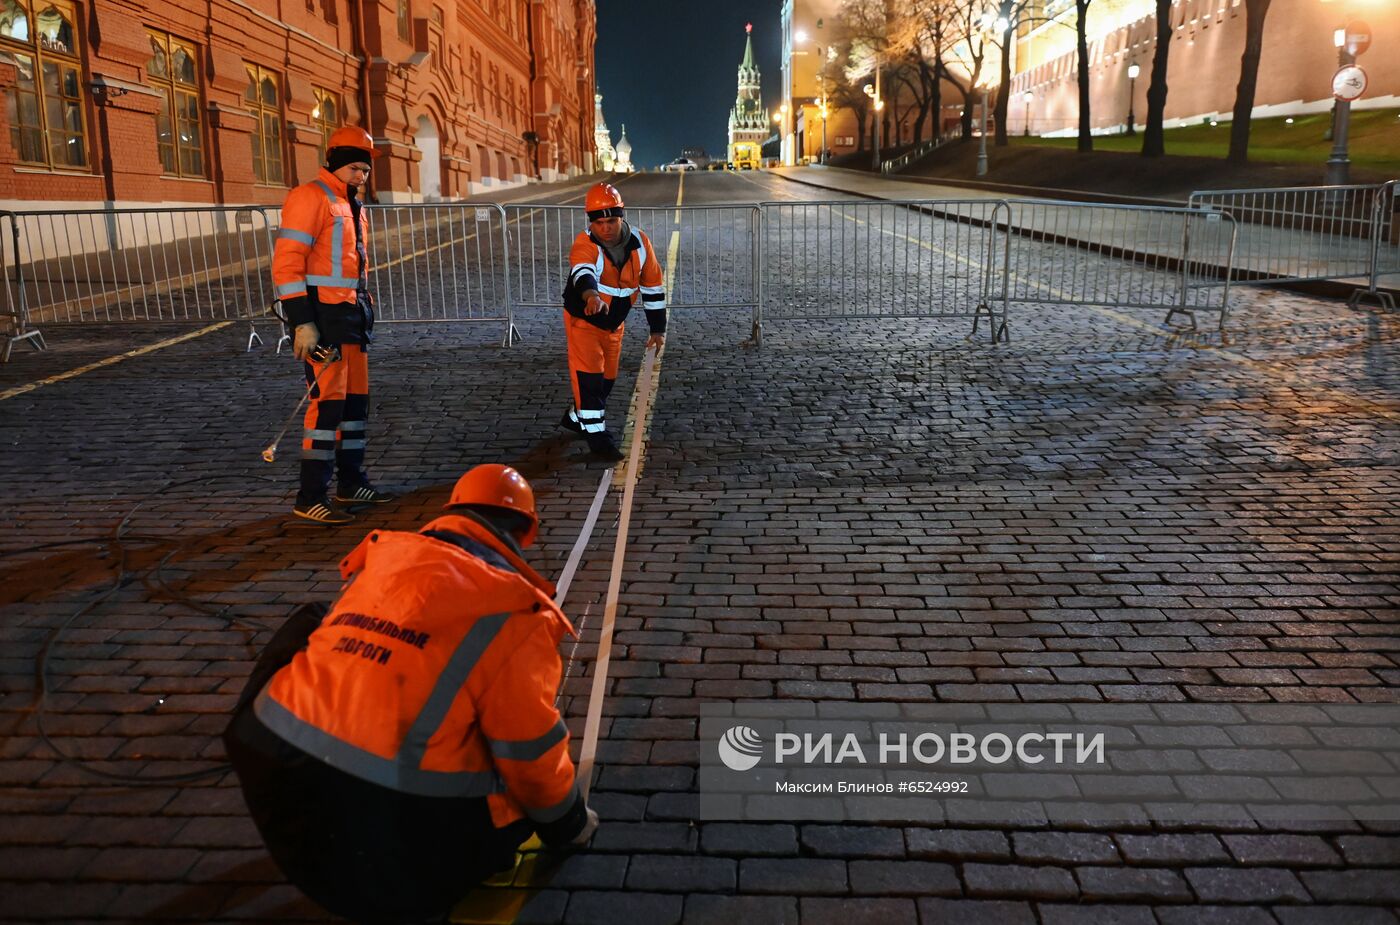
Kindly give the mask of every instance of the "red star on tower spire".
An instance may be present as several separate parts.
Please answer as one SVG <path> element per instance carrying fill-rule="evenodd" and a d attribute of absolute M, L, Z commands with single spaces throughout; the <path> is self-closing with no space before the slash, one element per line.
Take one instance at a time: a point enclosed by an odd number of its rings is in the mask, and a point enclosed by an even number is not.
<path fill-rule="evenodd" d="M 747 22 L 746 27 L 746 33 L 750 33 L 751 35 L 752 28 L 752 24 Z"/>

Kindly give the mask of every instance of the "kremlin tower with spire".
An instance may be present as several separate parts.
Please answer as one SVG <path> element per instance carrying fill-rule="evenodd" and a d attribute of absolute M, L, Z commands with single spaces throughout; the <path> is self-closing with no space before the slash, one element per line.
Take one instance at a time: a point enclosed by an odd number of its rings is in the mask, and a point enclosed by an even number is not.
<path fill-rule="evenodd" d="M 754 61 L 751 36 L 752 24 L 747 24 L 745 52 L 738 69 L 738 91 L 735 104 L 729 116 L 728 129 L 727 159 L 738 168 L 746 165 L 756 169 L 761 165 L 761 148 L 769 133 L 768 121 L 762 105 L 759 70 Z"/>

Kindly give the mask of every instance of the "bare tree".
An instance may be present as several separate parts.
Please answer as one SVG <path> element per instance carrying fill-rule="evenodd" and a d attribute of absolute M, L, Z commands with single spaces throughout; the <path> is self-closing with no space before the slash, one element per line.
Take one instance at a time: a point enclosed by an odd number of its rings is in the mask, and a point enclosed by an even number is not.
<path fill-rule="evenodd" d="M 909 0 L 916 33 L 911 55 L 915 60 L 918 76 L 922 89 L 922 107 L 915 125 L 915 140 L 921 138 L 925 121 L 931 117 L 934 122 L 930 137 L 936 140 L 941 133 L 942 86 L 947 57 L 955 40 L 959 18 L 959 0 Z"/>
<path fill-rule="evenodd" d="M 866 123 L 871 107 L 871 99 L 863 93 L 859 81 L 852 81 L 848 76 L 849 43 L 844 42 L 831 46 L 837 51 L 823 64 L 821 75 L 830 103 L 836 107 L 849 109 L 855 118 L 857 125 L 857 152 L 863 152 L 866 148 Z"/>
<path fill-rule="evenodd" d="M 1241 71 L 1234 108 L 1227 162 L 1241 166 L 1247 162 L 1252 112 L 1256 91 L 1258 69 L 1262 52 L 1264 26 L 1271 0 L 1245 0 L 1246 12 L 1246 39 L 1241 64 Z"/>
<path fill-rule="evenodd" d="M 1030 9 L 1035 0 L 998 0 L 995 14 L 997 23 L 1002 26 L 999 45 L 1001 52 L 999 85 L 995 107 L 995 145 L 1008 146 L 1009 138 L 1006 125 L 1011 89 L 1011 52 L 1016 32 L 1021 24 L 1032 20 Z"/>
<path fill-rule="evenodd" d="M 947 52 L 941 60 L 939 74 L 958 90 L 963 99 L 963 110 L 961 116 L 962 135 L 964 140 L 970 139 L 972 134 L 973 109 L 976 103 L 988 46 L 984 25 L 988 14 L 987 0 L 953 0 L 953 14 L 947 34 Z"/>
<path fill-rule="evenodd" d="M 1094 149 L 1091 128 L 1090 97 L 1090 66 L 1087 41 L 1087 13 L 1091 0 L 1075 0 L 1076 14 L 1076 36 L 1078 72 L 1077 76 L 1078 92 L 1078 133 L 1077 150 L 1081 152 L 1090 152 Z"/>
<path fill-rule="evenodd" d="M 877 82 L 884 88 L 888 84 L 891 98 L 897 89 L 896 73 L 909 50 L 916 43 L 917 29 L 906 0 L 845 0 L 841 8 L 838 33 L 848 45 L 846 76 L 853 83 L 860 84 L 864 78 Z M 872 133 L 880 129 L 880 118 L 889 118 L 887 112 L 873 120 Z"/>
<path fill-rule="evenodd" d="M 1155 16 L 1156 34 L 1150 82 L 1147 94 L 1148 109 L 1144 129 L 1143 145 L 1140 153 L 1145 157 L 1159 157 L 1165 154 L 1163 126 L 1168 87 L 1167 80 L 1168 60 L 1172 36 L 1171 14 L 1173 5 L 1172 0 L 1155 0 Z"/>

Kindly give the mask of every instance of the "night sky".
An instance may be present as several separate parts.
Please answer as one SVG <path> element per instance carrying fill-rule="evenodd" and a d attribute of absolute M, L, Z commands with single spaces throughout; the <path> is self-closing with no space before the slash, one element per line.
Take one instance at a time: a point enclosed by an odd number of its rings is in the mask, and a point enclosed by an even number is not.
<path fill-rule="evenodd" d="M 774 109 L 780 99 L 780 0 L 701 0 L 697 3 L 674 0 L 597 0 L 598 35 L 595 53 L 598 92 L 602 93 L 604 117 L 615 145 L 625 122 L 633 149 L 633 163 L 639 168 L 652 168 L 680 156 L 682 147 L 700 145 L 712 157 L 724 157 L 727 141 L 727 118 L 736 96 L 737 69 L 744 50 L 744 24 L 752 21 L 755 59 L 760 70 L 765 108 Z"/>

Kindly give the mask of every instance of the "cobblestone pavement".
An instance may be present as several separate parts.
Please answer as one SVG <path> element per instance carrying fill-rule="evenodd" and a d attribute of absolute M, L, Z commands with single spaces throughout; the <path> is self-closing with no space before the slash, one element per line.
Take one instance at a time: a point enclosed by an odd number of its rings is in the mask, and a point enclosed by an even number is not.
<path fill-rule="evenodd" d="M 699 704 L 720 699 L 857 702 L 1132 701 L 1231 704 L 1400 700 L 1400 364 L 1400 318 L 1300 296 L 1254 289 L 1235 294 L 1230 334 L 1190 338 L 1161 331 L 1153 314 L 1067 308 L 1014 312 L 1012 344 L 967 343 L 965 324 L 861 319 L 770 325 L 761 350 L 745 346 L 747 311 L 675 312 L 632 524 L 593 797 L 604 821 L 591 849 L 564 860 L 531 856 L 512 878 L 479 890 L 458 912 L 459 921 L 921 923 L 1395 923 L 1400 905 L 1400 823 L 892 825 L 696 822 Z M 0 548 L 0 921 L 314 921 L 325 917 L 282 879 L 262 849 L 216 740 L 261 643 L 293 605 L 336 592 L 335 562 L 370 526 L 409 529 L 433 514 L 464 467 L 510 460 L 537 484 L 545 527 L 532 560 L 550 575 L 561 569 L 603 470 L 554 427 L 566 396 L 557 310 L 524 313 L 521 344 L 504 351 L 491 325 L 385 325 L 376 344 L 370 466 L 403 499 L 339 532 L 290 521 L 293 459 L 266 466 L 258 454 L 300 395 L 291 364 L 265 348 L 246 355 L 237 325 L 0 401 L 6 499 Z M 618 509 L 613 495 L 567 604 L 584 631 L 564 690 L 575 742 L 581 734 Z M 0 392 L 172 335 L 171 328 L 95 327 L 48 332 L 49 354 L 20 349 L 0 373 Z M 697 176 L 686 181 L 686 201 L 819 196 L 768 176 Z M 214 769 L 195 783 L 113 786 L 58 756 L 52 746 L 103 769 L 149 777 Z M 52 682 L 42 742 L 33 710 L 36 654 L 55 629 L 67 629 L 48 664 Z M 629 196 L 674 202 L 674 179 L 641 177 L 622 187 Z M 630 391 L 643 337 L 629 334 L 619 392 Z"/>

